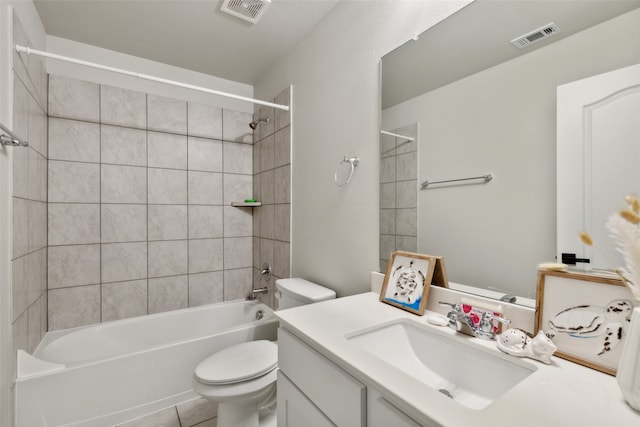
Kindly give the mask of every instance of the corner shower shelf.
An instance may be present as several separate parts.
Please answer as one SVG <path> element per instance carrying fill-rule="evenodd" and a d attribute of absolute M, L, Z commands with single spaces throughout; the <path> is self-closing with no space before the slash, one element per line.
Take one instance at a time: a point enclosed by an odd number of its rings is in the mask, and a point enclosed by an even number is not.
<path fill-rule="evenodd" d="M 258 207 L 262 206 L 262 203 L 258 201 L 254 202 L 232 202 L 231 205 L 233 207 Z"/>

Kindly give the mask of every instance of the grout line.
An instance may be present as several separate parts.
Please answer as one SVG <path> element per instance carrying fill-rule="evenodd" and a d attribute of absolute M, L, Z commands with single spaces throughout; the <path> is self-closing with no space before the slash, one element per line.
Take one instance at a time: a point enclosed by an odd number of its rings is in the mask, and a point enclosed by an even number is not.
<path fill-rule="evenodd" d="M 186 148 L 186 157 L 187 163 L 186 170 L 187 168 L 186 177 L 186 215 L 187 229 L 186 231 L 187 247 L 187 307 L 191 307 L 190 294 L 191 284 L 190 251 L 190 244 L 191 240 L 190 235 L 190 225 L 189 216 L 190 212 L 189 199 L 189 174 L 190 170 L 189 157 L 189 149 L 190 147 L 189 138 L 187 135 Z M 186 106 L 186 120 L 187 134 L 189 134 L 189 104 L 187 101 Z"/>
<path fill-rule="evenodd" d="M 146 179 L 146 227 L 147 231 L 146 246 L 146 312 L 147 316 L 150 312 L 149 308 L 150 302 L 149 260 L 150 255 L 149 252 L 149 191 L 150 187 L 149 182 L 149 170 L 148 166 L 149 146 L 149 105 L 148 94 L 145 94 L 145 157 Z"/>
<path fill-rule="evenodd" d="M 99 312 L 100 314 L 100 323 L 103 323 L 103 296 L 102 289 L 103 291 L 102 262 L 102 246 L 103 242 L 102 229 L 102 107 L 102 85 L 98 85 L 98 92 L 99 130 L 98 134 L 99 146 L 99 151 L 98 155 L 100 164 L 99 165 L 99 201 L 100 205 L 99 212 L 99 239 L 100 243 L 99 248 L 99 254 L 100 284 L 99 288 L 100 304 Z"/>

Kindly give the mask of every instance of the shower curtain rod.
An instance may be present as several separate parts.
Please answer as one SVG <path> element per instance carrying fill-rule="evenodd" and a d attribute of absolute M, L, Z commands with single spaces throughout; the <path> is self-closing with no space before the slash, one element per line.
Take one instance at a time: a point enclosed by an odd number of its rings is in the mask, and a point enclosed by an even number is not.
<path fill-rule="evenodd" d="M 260 105 L 272 107 L 286 111 L 290 110 L 289 106 L 270 102 L 228 93 L 193 85 L 144 74 L 95 63 L 42 51 L 19 45 L 15 45 L 16 52 L 25 53 L 63 61 L 122 74 L 142 79 L 198 91 L 229 98 L 252 103 Z"/>
<path fill-rule="evenodd" d="M 405 139 L 410 142 L 414 141 L 414 138 L 412 137 L 407 136 L 387 131 L 381 130 L 380 133 L 391 136 L 395 137 L 399 137 Z"/>

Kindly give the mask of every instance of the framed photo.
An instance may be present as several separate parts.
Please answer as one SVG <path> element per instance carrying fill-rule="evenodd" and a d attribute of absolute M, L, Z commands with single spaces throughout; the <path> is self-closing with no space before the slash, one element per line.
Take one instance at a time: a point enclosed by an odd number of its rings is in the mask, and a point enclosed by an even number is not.
<path fill-rule="evenodd" d="M 630 324 L 630 319 L 634 306 L 632 294 L 622 282 L 614 277 L 569 272 L 539 271 L 538 276 L 535 333 L 542 329 L 547 334 L 558 348 L 554 355 L 615 376 L 615 374 Z"/>
<path fill-rule="evenodd" d="M 423 314 L 425 309 L 430 286 L 434 277 L 438 278 L 439 285 L 447 287 L 446 275 L 441 257 L 401 251 L 391 252 L 379 300 L 419 315 Z"/>

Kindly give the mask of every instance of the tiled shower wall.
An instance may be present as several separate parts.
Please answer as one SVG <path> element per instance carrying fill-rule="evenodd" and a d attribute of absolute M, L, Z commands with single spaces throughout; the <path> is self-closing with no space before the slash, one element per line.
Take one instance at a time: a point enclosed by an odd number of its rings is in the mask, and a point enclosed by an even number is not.
<path fill-rule="evenodd" d="M 43 62 L 37 58 L 20 55 L 14 51 L 12 79 L 13 83 L 13 131 L 20 137 L 30 142 L 28 147 L 6 147 L 12 156 L 12 185 L 11 276 L 11 312 L 13 368 L 15 369 L 16 350 L 21 349 L 32 352 L 40 342 L 47 329 L 47 278 L 46 274 L 47 252 L 47 126 L 46 104 L 47 93 L 45 68 Z M 14 14 L 13 19 L 13 43 L 23 45 L 31 45 L 21 24 Z"/>
<path fill-rule="evenodd" d="M 261 122 L 254 133 L 255 143 L 253 149 L 254 163 L 254 199 L 262 201 L 262 206 L 254 209 L 253 244 L 254 288 L 268 287 L 269 293 L 258 296 L 260 300 L 273 307 L 274 303 L 275 280 L 290 277 L 291 207 L 291 112 L 269 107 L 255 108 L 255 118 L 269 119 L 268 123 Z M 290 105 L 291 88 L 287 88 L 278 94 L 272 101 L 277 104 Z M 266 261 L 271 265 L 273 274 L 271 280 L 265 281 L 259 273 Z"/>
<path fill-rule="evenodd" d="M 250 198 L 253 193 L 253 152 L 250 114 L 146 94 L 59 76 L 49 76 L 49 174 L 48 235 L 49 243 L 48 279 L 49 297 L 49 329 L 54 330 L 246 297 L 252 287 L 252 209 L 231 207 L 229 203 Z"/>
<path fill-rule="evenodd" d="M 391 131 L 393 133 L 414 138 L 413 141 L 381 134 L 380 203 L 380 271 L 386 271 L 389 255 L 392 251 L 401 250 L 413 252 L 417 252 L 417 194 L 418 190 L 417 179 L 417 122 Z"/>

